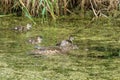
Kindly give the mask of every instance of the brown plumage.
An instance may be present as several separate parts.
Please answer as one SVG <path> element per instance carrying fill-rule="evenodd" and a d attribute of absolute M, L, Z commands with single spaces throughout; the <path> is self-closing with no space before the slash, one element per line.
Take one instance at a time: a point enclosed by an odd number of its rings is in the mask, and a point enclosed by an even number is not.
<path fill-rule="evenodd" d="M 33 37 L 29 38 L 28 42 L 32 44 L 38 44 L 42 42 L 42 36 L 35 36 L 37 37 Z"/>
<path fill-rule="evenodd" d="M 63 40 L 60 42 L 55 45 L 57 46 L 69 46 L 73 44 L 73 42 L 74 38 L 70 36 L 69 39 L 65 40 Z"/>
<path fill-rule="evenodd" d="M 30 54 L 37 55 L 41 55 L 39 54 L 44 55 L 49 55 L 58 54 L 62 52 L 60 48 L 58 47 L 41 47 L 40 49 L 36 49 L 32 50 Z"/>
<path fill-rule="evenodd" d="M 40 47 L 37 49 L 32 50 L 30 53 L 30 54 L 37 55 L 41 55 L 39 54 L 46 55 L 50 55 L 59 54 L 63 54 L 67 53 L 72 50 L 77 49 L 79 48 L 75 45 L 70 45 L 72 46 L 66 46 L 62 47 L 56 46 L 44 47 Z"/>
<path fill-rule="evenodd" d="M 27 26 L 18 26 L 14 27 L 14 30 L 17 31 L 21 32 L 25 32 L 31 29 L 32 25 L 30 24 L 25 25 Z"/>
<path fill-rule="evenodd" d="M 32 53 L 30 54 L 37 55 L 41 54 L 44 55 L 48 55 L 59 54 L 63 54 L 67 53 L 72 50 L 77 49 L 78 49 L 77 45 L 74 45 L 72 41 L 73 39 L 74 38 L 69 38 L 69 40 L 64 40 L 59 43 L 60 44 L 56 46 L 42 47 L 38 47 L 30 52 Z"/>

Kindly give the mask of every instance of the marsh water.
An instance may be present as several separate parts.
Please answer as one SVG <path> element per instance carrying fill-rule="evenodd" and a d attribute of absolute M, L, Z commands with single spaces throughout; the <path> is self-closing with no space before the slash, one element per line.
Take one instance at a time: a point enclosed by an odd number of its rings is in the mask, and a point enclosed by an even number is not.
<path fill-rule="evenodd" d="M 32 24 L 32 22 L 25 18 L 21 17 L 2 17 L 4 18 L 0 18 L 0 79 L 3 80 L 24 80 L 76 80 L 90 80 L 88 79 L 97 80 L 119 80 L 120 78 L 120 28 L 119 19 L 115 20 L 115 21 L 111 19 L 100 19 L 96 21 L 92 22 L 88 19 L 81 19 L 77 18 L 65 19 L 64 18 L 60 19 L 55 22 L 51 21 L 52 20 L 44 21 L 44 22 L 40 19 L 35 19 L 36 25 Z M 64 39 L 68 39 L 67 38 L 72 35 L 75 38 L 74 43 L 80 48 L 77 50 L 72 50 L 68 53 L 64 54 L 48 55 L 46 56 L 42 55 L 38 56 L 30 55 L 28 53 L 35 48 L 36 45 L 30 44 L 28 42 L 29 37 L 40 36 L 44 37 L 43 38 L 43 42 L 38 46 L 55 46 L 56 43 Z M 25 26 L 27 23 L 31 23 L 33 26 L 31 30 L 27 32 L 23 32 L 15 31 L 12 29 L 16 26 L 21 25 Z"/>

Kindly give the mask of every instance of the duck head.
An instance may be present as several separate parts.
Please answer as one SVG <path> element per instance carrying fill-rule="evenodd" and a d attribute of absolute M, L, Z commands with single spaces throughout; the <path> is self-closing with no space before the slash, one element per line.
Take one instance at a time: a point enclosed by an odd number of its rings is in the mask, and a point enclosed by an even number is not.
<path fill-rule="evenodd" d="M 34 44 L 38 44 L 42 42 L 42 36 L 37 36 L 35 37 L 31 37 L 28 41 L 29 43 Z"/>
<path fill-rule="evenodd" d="M 69 38 L 69 42 L 70 40 L 72 42 L 74 39 L 74 37 L 70 36 Z"/>
<path fill-rule="evenodd" d="M 43 39 L 42 36 L 37 36 L 36 39 L 38 43 L 41 43 Z"/>
<path fill-rule="evenodd" d="M 32 25 L 28 23 L 26 26 L 27 30 L 31 30 L 29 29 L 32 28 Z"/>

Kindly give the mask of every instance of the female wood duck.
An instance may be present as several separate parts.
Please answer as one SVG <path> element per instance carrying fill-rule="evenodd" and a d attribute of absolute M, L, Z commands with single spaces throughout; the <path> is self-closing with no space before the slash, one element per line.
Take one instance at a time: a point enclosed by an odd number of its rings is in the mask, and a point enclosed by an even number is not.
<path fill-rule="evenodd" d="M 18 26 L 14 27 L 14 30 L 21 32 L 25 32 L 31 29 L 32 27 L 32 25 L 30 24 L 25 25 L 27 26 Z"/>
<path fill-rule="evenodd" d="M 34 44 L 38 44 L 42 42 L 42 36 L 37 36 L 35 37 L 31 37 L 28 41 L 29 43 Z"/>
<path fill-rule="evenodd" d="M 78 47 L 76 45 L 72 45 L 74 46 L 64 47 L 53 46 L 47 47 L 39 47 L 39 49 L 35 49 L 30 52 L 29 54 L 36 55 L 49 55 L 60 54 L 64 54 L 69 52 L 70 50 L 75 49 Z"/>
<path fill-rule="evenodd" d="M 35 55 L 50 55 L 57 54 L 61 53 L 61 49 L 60 48 L 55 46 L 56 47 L 42 47 L 38 49 L 35 49 L 30 52 L 30 54 Z"/>
<path fill-rule="evenodd" d="M 74 38 L 73 37 L 69 37 L 69 39 L 68 40 L 64 40 L 62 41 L 58 44 L 57 45 L 57 46 L 41 47 L 35 47 L 37 48 L 33 50 L 32 49 L 31 54 L 36 55 L 42 54 L 43 55 L 48 55 L 49 53 L 49 55 L 53 54 L 57 54 L 61 53 L 59 54 L 64 53 L 70 52 L 69 51 L 74 49 L 78 49 L 77 45 L 73 45 L 73 42 Z"/>

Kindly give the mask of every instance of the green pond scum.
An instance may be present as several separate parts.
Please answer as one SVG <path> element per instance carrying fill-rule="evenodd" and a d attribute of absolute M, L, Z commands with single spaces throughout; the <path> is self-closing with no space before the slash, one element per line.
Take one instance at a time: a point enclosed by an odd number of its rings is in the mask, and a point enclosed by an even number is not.
<path fill-rule="evenodd" d="M 78 17 L 72 18 L 64 18 L 64 17 L 59 19 L 54 22 L 50 20 L 44 22 L 40 19 L 39 18 L 35 19 L 36 25 L 35 25 L 29 20 L 23 17 L 1 17 L 0 20 L 0 80 L 120 80 L 120 20 L 118 19 L 100 19 L 92 21 L 92 23 L 90 19 L 79 19 Z M 48 55 L 42 55 L 36 56 L 27 54 L 30 52 L 30 51 L 34 49 L 35 45 L 29 44 L 27 41 L 29 37 L 40 36 L 44 37 L 43 38 L 43 42 L 38 45 L 41 46 L 53 46 L 58 42 L 59 42 L 64 39 L 68 39 L 67 38 L 72 35 L 75 39 L 74 40 L 74 44 L 75 44 L 80 48 L 77 50 L 72 50 L 68 53 L 64 54 Z M 27 23 L 31 23 L 33 27 L 27 32 L 21 32 L 15 31 L 12 29 L 16 26 L 21 25 L 26 25 Z"/>

